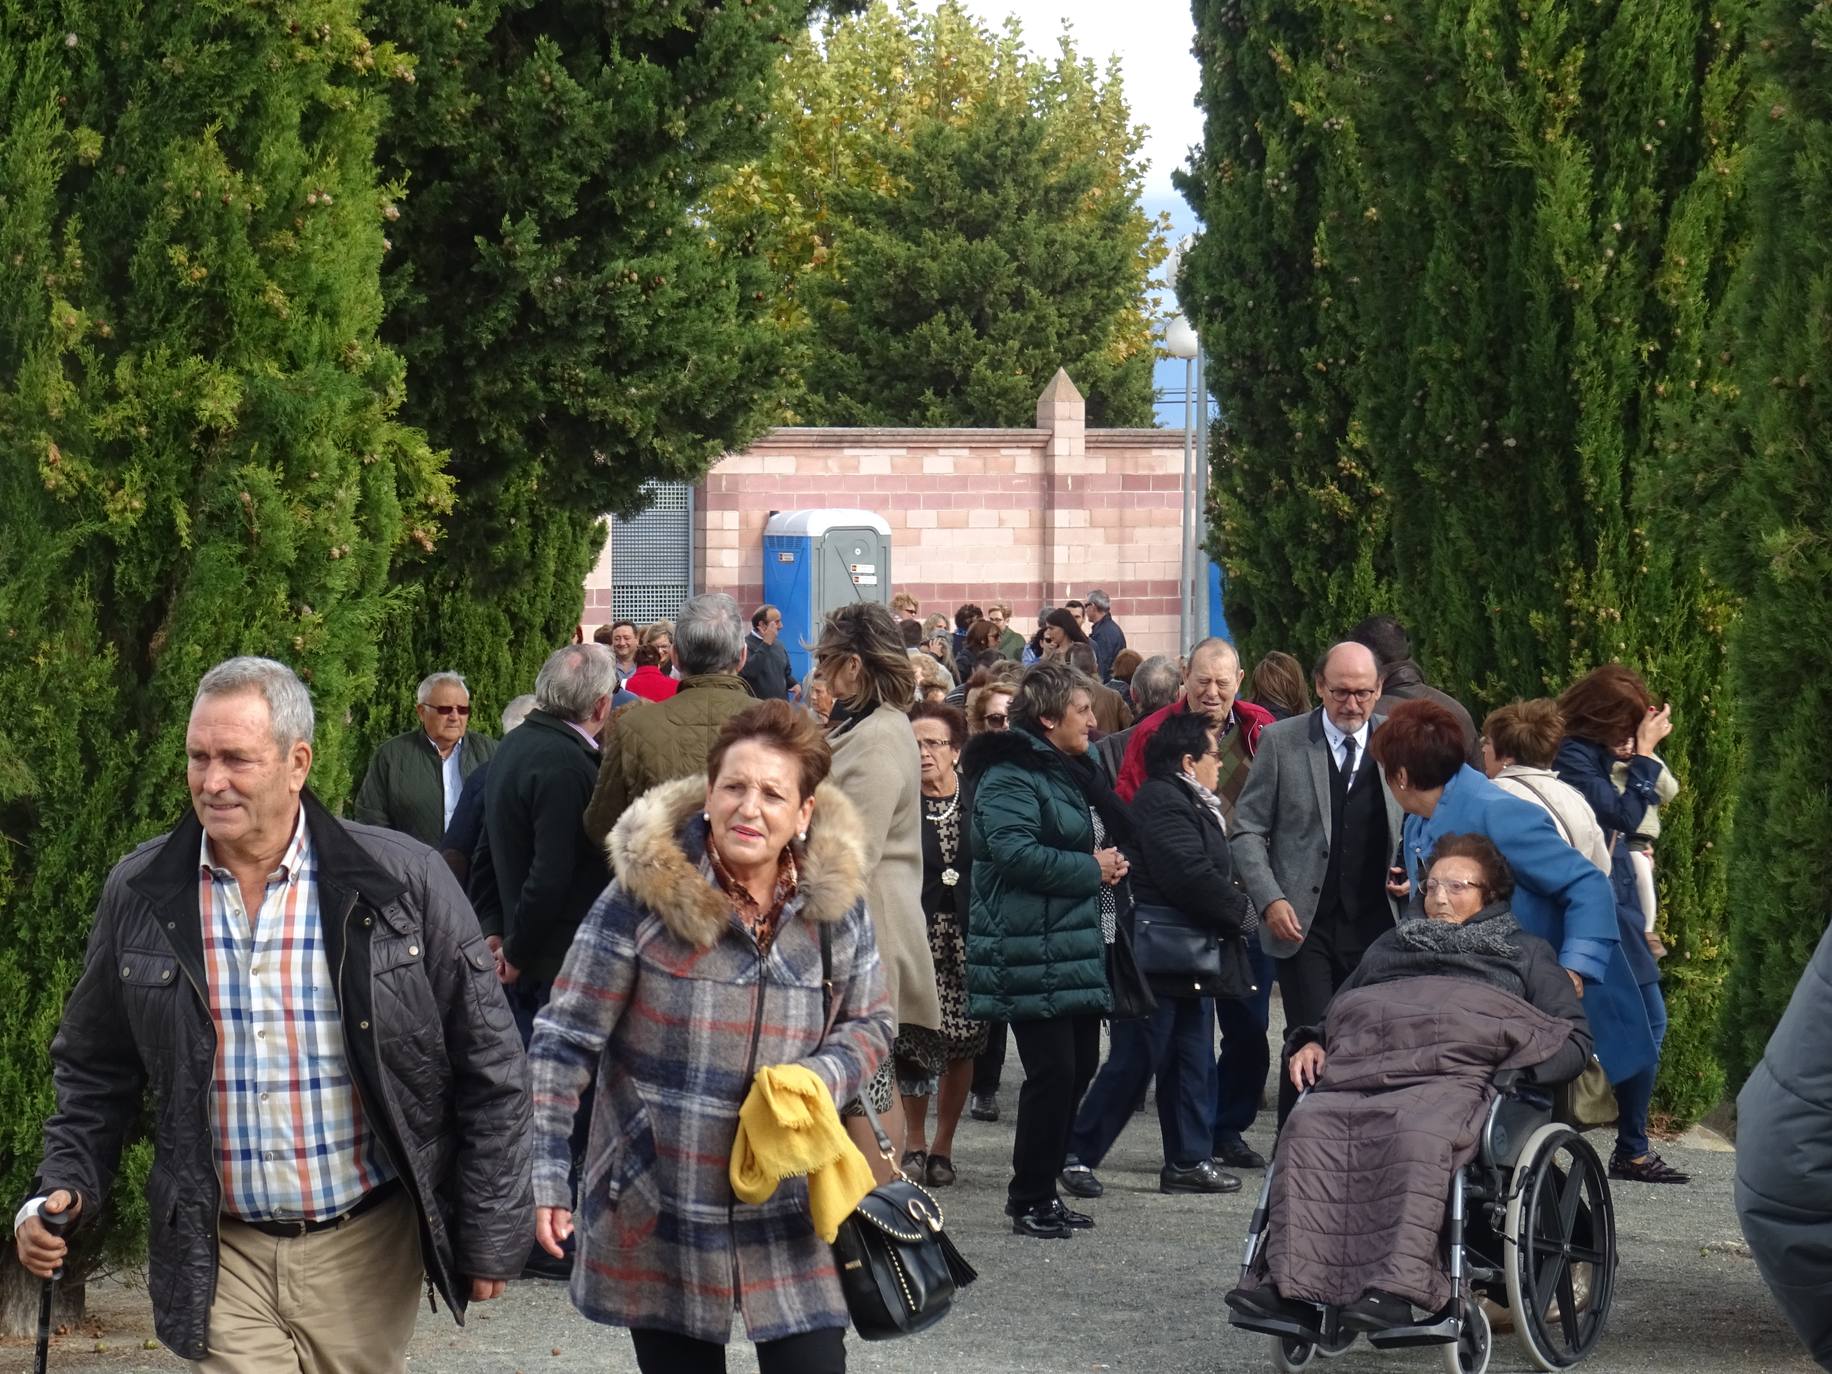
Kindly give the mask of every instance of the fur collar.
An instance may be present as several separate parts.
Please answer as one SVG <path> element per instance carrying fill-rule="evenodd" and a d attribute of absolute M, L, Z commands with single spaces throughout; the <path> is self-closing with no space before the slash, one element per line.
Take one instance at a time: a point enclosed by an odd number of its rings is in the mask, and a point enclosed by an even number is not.
<path fill-rule="evenodd" d="M 654 787 L 632 805 L 610 834 L 605 846 L 619 887 L 633 902 L 655 914 L 673 935 L 699 948 L 711 948 L 730 925 L 731 911 L 725 896 L 699 869 L 706 845 L 705 803 L 708 782 L 700 775 Z M 844 917 L 866 894 L 866 878 L 862 826 L 855 808 L 837 786 L 825 782 L 818 788 L 807 843 L 795 845 L 800 887 L 793 905 L 801 916 L 814 921 L 835 922 Z"/>
<path fill-rule="evenodd" d="M 1018 726 L 1002 731 L 986 731 L 969 740 L 962 757 L 962 771 L 975 781 L 996 763 L 1008 763 L 1027 771 L 1041 771 L 1052 767 L 1069 777 L 1064 756 L 1045 741 Z"/>

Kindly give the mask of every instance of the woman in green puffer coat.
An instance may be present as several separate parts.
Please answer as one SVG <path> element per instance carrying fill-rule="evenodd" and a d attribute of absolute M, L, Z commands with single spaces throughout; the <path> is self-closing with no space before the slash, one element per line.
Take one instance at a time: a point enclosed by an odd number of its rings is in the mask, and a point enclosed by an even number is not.
<path fill-rule="evenodd" d="M 974 788 L 971 834 L 975 867 L 967 949 L 970 1016 L 1009 1022 L 1027 1076 L 1019 1100 L 1007 1210 L 1017 1234 L 1060 1239 L 1093 1221 L 1064 1207 L 1056 1192 L 1077 1105 L 1098 1064 L 1099 1019 L 1110 1003 L 1102 922 L 1117 915 L 1117 887 L 1128 866 L 1117 845 L 1127 831 L 1124 808 L 1086 757 L 1093 724 L 1092 682 L 1065 664 L 1048 661 L 1027 670 L 1011 703 L 1012 729 L 977 736 L 966 749 L 963 766 Z"/>

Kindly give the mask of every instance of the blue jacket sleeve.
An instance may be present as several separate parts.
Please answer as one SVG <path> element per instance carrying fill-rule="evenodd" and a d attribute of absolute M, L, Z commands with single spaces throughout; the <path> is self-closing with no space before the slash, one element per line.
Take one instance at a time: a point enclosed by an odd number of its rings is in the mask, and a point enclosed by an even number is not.
<path fill-rule="evenodd" d="M 1556 760 L 1556 776 L 1582 794 L 1606 833 L 1633 834 L 1639 829 L 1650 806 L 1658 804 L 1657 784 L 1661 769 L 1661 763 L 1653 757 L 1637 756 L 1629 763 L 1626 790 L 1618 792 L 1610 776 L 1611 760 L 1596 746 L 1568 739 L 1560 748 Z"/>
<path fill-rule="evenodd" d="M 1559 960 L 1562 966 L 1591 981 L 1601 982 L 1607 969 L 1611 947 L 1619 942 L 1615 900 L 1609 877 L 1565 841 L 1546 812 L 1529 803 L 1506 797 L 1490 807 L 1486 831 L 1512 869 L 1518 886 L 1548 899 L 1563 913 Z"/>

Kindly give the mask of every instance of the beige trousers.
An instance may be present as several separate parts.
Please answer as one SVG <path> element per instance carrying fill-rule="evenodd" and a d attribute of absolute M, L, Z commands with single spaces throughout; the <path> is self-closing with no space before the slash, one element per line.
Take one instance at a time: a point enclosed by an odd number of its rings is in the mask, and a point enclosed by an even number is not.
<path fill-rule="evenodd" d="M 217 1291 L 209 1313 L 208 1356 L 191 1368 L 210 1374 L 402 1374 L 415 1324 L 423 1272 L 414 1208 L 404 1188 L 393 1197 L 336 1229 L 285 1239 L 275 1238 L 224 1215 L 221 1222 Z"/>

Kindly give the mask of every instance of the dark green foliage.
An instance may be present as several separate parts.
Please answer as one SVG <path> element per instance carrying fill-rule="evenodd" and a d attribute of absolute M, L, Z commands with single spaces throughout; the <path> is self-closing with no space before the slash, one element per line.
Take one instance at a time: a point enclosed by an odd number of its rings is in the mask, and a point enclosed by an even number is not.
<path fill-rule="evenodd" d="M 1208 226 L 1184 276 L 1228 428 L 1218 477 L 1223 557 L 1247 648 L 1310 652 L 1366 612 L 1392 610 L 1412 628 L 1428 673 L 1480 712 L 1512 697 L 1554 694 L 1592 664 L 1616 659 L 1640 668 L 1680 722 L 1664 753 L 1685 790 L 1664 813 L 1659 855 L 1672 1027 L 1663 1064 L 1661 1104 L 1683 1116 L 1711 1106 L 1721 1087 L 1712 1040 L 1725 971 L 1723 847 L 1737 750 L 1724 702 L 1723 638 L 1730 610 L 1659 503 L 1659 460 L 1680 427 L 1662 406 L 1700 377 L 1710 311 L 1724 290 L 1740 212 L 1732 159 L 1749 93 L 1741 61 L 1741 7 L 1686 0 L 1505 6 L 1468 0 L 1288 7 L 1257 0 L 1197 4 L 1209 123 L 1206 148 L 1186 189 Z"/>
<path fill-rule="evenodd" d="M 335 804 L 352 770 L 345 714 L 371 691 L 388 565 L 411 530 L 425 536 L 447 489 L 424 438 L 393 419 L 402 397 L 403 365 L 378 339 L 383 217 L 373 158 L 380 84 L 406 75 L 408 63 L 358 32 L 354 2 L 301 0 L 282 12 L 235 3 L 49 5 L 0 2 L 0 592 L 0 1196 L 24 1197 L 51 1097 L 45 1050 L 80 962 L 90 916 L 108 868 L 137 842 L 168 827 L 186 806 L 182 741 L 193 690 L 202 670 L 233 653 L 256 652 L 291 661 L 311 684 L 320 722 L 314 784 Z M 118 1194 L 129 1213 L 140 1205 L 130 1182 Z"/>
<path fill-rule="evenodd" d="M 384 684 L 360 727 L 370 745 L 407 725 L 415 681 L 438 667 L 468 676 L 483 729 L 511 696 L 529 689 L 543 657 L 569 638 L 581 612 L 581 583 L 603 542 L 602 514 L 636 509 L 649 479 L 696 479 L 719 454 L 750 439 L 779 389 L 776 333 L 767 326 L 767 279 L 755 260 L 712 244 L 697 218 L 707 195 L 732 163 L 757 154 L 780 46 L 807 24 L 809 4 L 778 0 L 731 5 L 692 0 L 608 6 L 583 0 L 374 0 L 370 23 L 420 58 L 415 85 L 398 89 L 381 140 L 382 166 L 406 191 L 390 208 L 386 335 L 409 361 L 408 417 L 448 451 L 458 499 L 437 546 L 396 570 L 402 602 L 384 630 Z"/>
<path fill-rule="evenodd" d="M 1104 175 L 1098 150 L 1052 137 L 1049 117 L 1016 100 L 987 99 L 963 123 L 929 120 L 907 144 L 887 148 L 886 167 L 897 194 L 866 187 L 843 187 L 833 195 L 833 211 L 843 224 L 837 272 L 815 278 L 806 295 L 812 325 L 802 412 L 809 423 L 846 425 L 1023 426 L 1032 422 L 1038 390 L 1061 365 L 1088 399 L 1091 426 L 1138 426 L 1152 423 L 1151 352 L 1124 348 L 1115 322 L 1144 320 L 1142 257 L 1129 232 L 1141 218 L 1135 202 L 1121 196 L 1091 197 Z"/>
<path fill-rule="evenodd" d="M 1832 912 L 1832 761 L 1825 722 L 1832 717 L 1832 643 L 1826 603 L 1832 580 L 1832 270 L 1825 237 L 1832 222 L 1832 8 L 1767 0 L 1750 20 L 1750 60 L 1756 85 L 1742 166 L 1749 199 L 1749 238 L 1707 356 L 1710 378 L 1696 401 L 1697 440 L 1674 444 L 1674 508 L 1695 517 L 1684 533 L 1707 542 L 1713 569 L 1743 601 L 1731 639 L 1731 669 L 1750 766 L 1742 773 L 1729 866 L 1733 962 L 1721 1046 L 1733 1087 L 1757 1060 Z"/>

